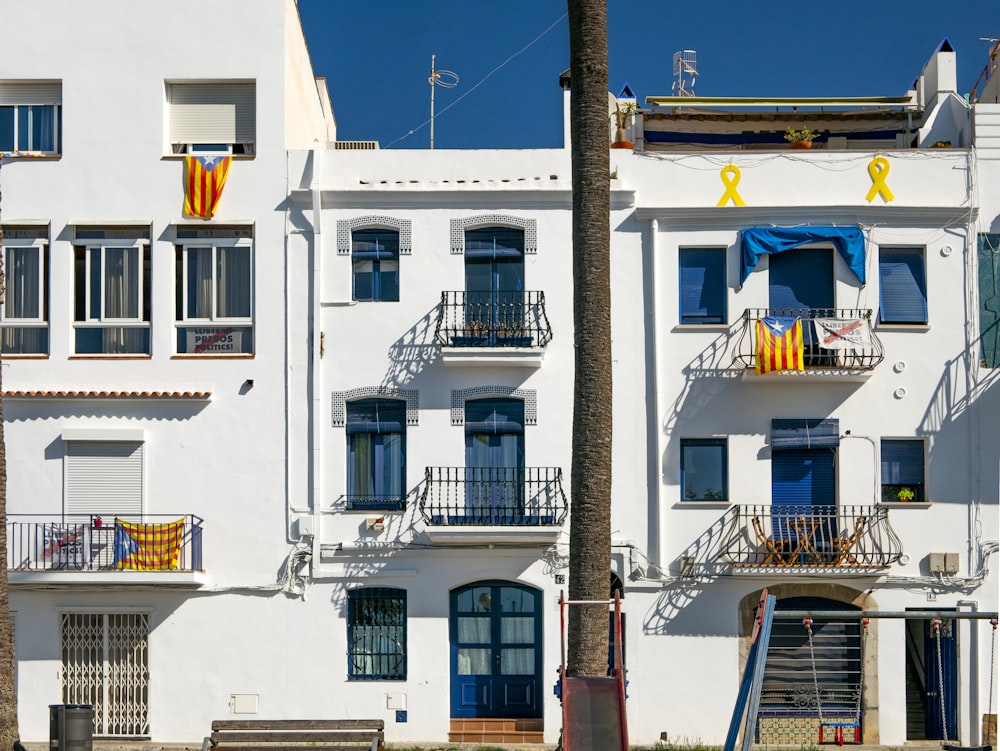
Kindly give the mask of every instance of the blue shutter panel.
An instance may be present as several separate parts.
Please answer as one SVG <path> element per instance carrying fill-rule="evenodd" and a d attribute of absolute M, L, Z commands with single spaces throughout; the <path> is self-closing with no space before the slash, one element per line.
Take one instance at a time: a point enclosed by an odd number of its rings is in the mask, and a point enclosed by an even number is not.
<path fill-rule="evenodd" d="M 880 297 L 880 321 L 887 323 L 927 323 L 926 279 L 923 254 L 920 249 L 910 248 L 882 248 L 879 253 Z"/>
<path fill-rule="evenodd" d="M 680 323 L 685 324 L 726 323 L 726 263 L 725 248 L 681 248 L 679 259 L 680 275 Z"/>
<path fill-rule="evenodd" d="M 835 506 L 835 471 L 834 450 L 822 448 L 816 449 L 772 452 L 772 505 L 777 506 Z"/>
<path fill-rule="evenodd" d="M 790 311 L 805 309 L 831 309 L 835 307 L 833 276 L 833 258 L 831 249 L 814 248 L 792 250 L 769 255 L 769 308 Z"/>

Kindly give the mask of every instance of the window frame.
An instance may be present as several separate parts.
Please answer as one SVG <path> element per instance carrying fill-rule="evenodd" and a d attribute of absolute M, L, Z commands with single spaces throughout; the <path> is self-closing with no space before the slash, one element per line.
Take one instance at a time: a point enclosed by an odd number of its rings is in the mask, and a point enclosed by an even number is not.
<path fill-rule="evenodd" d="M 74 263 L 74 288 L 73 349 L 74 355 L 107 357 L 122 356 L 150 356 L 152 347 L 151 313 L 152 309 L 152 267 L 151 242 L 148 236 L 141 236 L 132 231 L 113 228 L 90 228 L 77 231 L 73 241 Z M 137 251 L 137 316 L 118 317 L 105 315 L 107 254 L 109 250 Z M 100 352 L 81 351 L 79 337 L 83 330 L 97 330 L 107 332 L 115 329 L 147 332 L 143 348 L 132 351 L 107 351 L 106 343 Z M 97 292 L 100 296 L 97 302 L 100 314 L 94 315 L 93 263 L 95 254 L 100 254 L 100 288 Z M 83 258 L 83 276 L 81 285 L 79 262 L 81 253 Z"/>
<path fill-rule="evenodd" d="M 254 79 L 228 81 L 164 81 L 164 98 L 166 110 L 166 150 L 169 155 L 178 156 L 186 155 L 254 157 L 256 153 L 257 135 L 257 83 Z M 232 106 L 232 124 L 221 125 L 219 110 Z M 201 108 L 206 108 L 200 115 L 193 114 Z M 216 109 L 214 113 L 207 111 L 210 106 Z M 228 142 L 222 139 L 227 135 L 232 138 Z M 182 109 L 187 109 L 186 114 L 180 114 Z"/>
<path fill-rule="evenodd" d="M 400 274 L 400 232 L 397 228 L 369 227 L 352 230 L 351 235 L 351 264 L 352 300 L 359 302 L 399 302 L 401 293 Z M 355 244 L 357 239 L 360 235 L 387 236 L 393 236 L 395 240 L 395 248 L 385 250 L 387 259 L 375 258 L 359 258 Z M 395 263 L 396 280 L 395 289 L 395 297 L 385 297 L 382 288 L 382 275 L 381 264 L 385 262 Z M 359 273 L 370 274 L 371 278 L 371 297 L 359 297 L 357 290 L 358 286 L 357 281 Z M 372 263 L 372 268 L 371 272 L 358 272 L 358 263 Z M 382 251 L 376 247 L 376 255 L 381 255 Z"/>
<path fill-rule="evenodd" d="M 728 439 L 724 437 L 707 437 L 695 438 L 680 438 L 680 502 L 685 503 L 730 503 L 729 487 L 728 446 Z M 688 498 L 686 488 L 686 448 L 718 448 L 721 453 L 721 459 L 722 487 L 719 492 L 721 497 L 698 497 Z"/>
<path fill-rule="evenodd" d="M 228 355 L 237 356 L 248 356 L 255 354 L 256 344 L 254 336 L 255 298 L 255 264 L 254 239 L 250 229 L 204 230 L 193 228 L 178 230 L 175 242 L 175 271 L 174 350 L 177 355 L 199 357 Z M 248 283 L 249 314 L 245 316 L 227 316 L 218 314 L 219 282 L 219 248 L 225 249 L 246 248 L 249 255 Z M 190 250 L 207 248 L 211 250 L 211 294 L 210 313 L 208 317 L 189 316 L 189 291 L 188 278 Z M 198 344 L 191 350 L 182 351 L 180 345 L 182 334 L 189 329 L 205 329 L 205 335 L 218 340 L 218 332 L 227 329 L 248 329 L 250 343 L 249 348 L 239 352 L 216 349 L 197 350 Z M 217 341 L 207 346 L 214 347 L 216 343 L 223 346 L 230 342 Z M 212 329 L 216 329 L 216 333 L 208 333 Z"/>
<path fill-rule="evenodd" d="M 359 587 L 347 590 L 347 681 L 407 681 L 407 644 L 408 628 L 407 589 L 392 587 Z M 393 638 L 399 652 L 359 652 L 356 648 L 358 642 L 356 629 L 368 627 L 382 630 L 381 637 L 387 636 L 388 629 L 401 629 L 403 639 Z M 393 614 L 379 613 L 379 622 L 364 626 L 359 626 L 357 619 L 360 602 L 371 602 L 376 600 L 393 601 L 400 609 L 397 623 L 388 623 L 384 621 Z M 394 671 L 387 670 L 366 672 L 358 663 L 358 658 L 373 658 L 389 661 L 395 659 L 396 663 Z"/>
<path fill-rule="evenodd" d="M 925 326 L 929 324 L 929 313 L 927 255 L 926 248 L 918 246 L 880 246 L 878 259 L 879 279 L 879 324 L 894 326 Z M 888 275 L 885 268 L 893 255 L 904 260 L 895 260 L 894 266 L 906 265 L 909 270 L 914 271 L 903 254 L 909 254 L 910 258 L 918 261 L 921 278 L 911 275 L 910 281 L 894 282 L 889 292 L 892 299 L 889 300 L 890 318 L 886 319 L 886 282 Z M 900 300 L 899 296 L 903 294 L 901 287 L 911 281 L 920 295 L 920 303 L 922 307 L 922 316 L 907 315 L 910 308 L 918 305 L 911 299 Z"/>
<path fill-rule="evenodd" d="M 901 438 L 881 437 L 879 445 L 879 470 L 880 502 L 897 505 L 903 503 L 929 503 L 927 492 L 927 442 L 920 438 Z M 903 466 L 897 468 L 896 472 L 919 471 L 920 477 L 919 481 L 896 482 L 894 483 L 886 482 L 884 467 L 886 460 L 886 444 L 892 444 L 895 449 L 905 445 L 913 448 L 911 456 L 905 456 L 902 462 Z M 906 501 L 899 497 L 899 493 L 905 489 L 913 490 L 913 498 Z M 919 467 L 912 463 L 919 459 Z M 886 495 L 895 495 L 895 498 L 890 498 Z"/>
<path fill-rule="evenodd" d="M 387 397 L 368 397 L 347 402 L 345 427 L 346 437 L 346 509 L 350 511 L 398 511 L 404 509 L 407 494 L 406 475 L 406 405 L 405 400 Z M 388 494 L 360 495 L 354 492 L 357 480 L 357 457 L 356 436 L 360 434 L 398 437 L 399 489 L 398 497 Z M 375 403 L 390 405 L 394 412 L 399 412 L 400 430 L 351 431 L 351 408 L 357 409 L 370 406 Z M 375 480 L 373 489 L 377 490 L 378 481 L 381 476 L 376 472 L 377 462 L 376 453 L 372 450 L 371 459 L 372 465 L 367 468 Z"/>
<path fill-rule="evenodd" d="M 728 255 L 726 246 L 693 246 L 678 248 L 678 325 L 709 326 L 728 325 Z M 700 289 L 703 290 L 708 286 L 707 282 L 711 282 L 713 288 L 717 285 L 720 296 L 721 311 L 714 314 L 707 310 L 703 316 L 685 312 L 685 301 L 691 294 L 685 294 L 685 269 L 701 269 L 704 275 Z M 706 264 L 698 266 L 685 266 L 685 258 L 693 259 L 698 256 L 711 257 L 713 266 L 719 262 L 715 256 L 721 256 L 721 278 L 711 280 L 707 278 L 715 269 Z"/>
<path fill-rule="evenodd" d="M 6 284 L 4 300 L 0 307 L 0 346 L 4 356 L 45 356 L 49 354 L 49 318 L 48 314 L 49 302 L 48 290 L 49 274 L 49 242 L 46 230 L 21 229 L 12 228 L 4 229 L 2 246 L 0 248 Z M 15 287 L 11 283 L 10 265 L 7 250 L 16 250 L 34 249 L 38 274 L 38 315 L 34 317 L 7 317 L 6 312 L 7 305 L 13 296 Z M 44 346 L 40 352 L 22 352 L 8 351 L 4 345 L 8 331 L 12 332 L 21 330 L 44 330 Z M 25 237 L 15 236 L 21 234 Z"/>

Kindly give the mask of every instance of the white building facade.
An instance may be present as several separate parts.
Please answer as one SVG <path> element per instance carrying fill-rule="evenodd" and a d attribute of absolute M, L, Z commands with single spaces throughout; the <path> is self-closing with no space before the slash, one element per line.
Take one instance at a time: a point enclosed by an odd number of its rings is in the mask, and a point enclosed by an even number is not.
<path fill-rule="evenodd" d="M 155 56 L 94 56 L 82 67 L 71 2 L 53 3 L 65 37 L 42 66 L 18 39 L 0 67 L 0 102 L 39 127 L 11 134 L 12 146 L 42 154 L 6 156 L 0 174 L 8 295 L 3 317 L 5 426 L 8 451 L 8 545 L 22 737 L 44 740 L 49 703 L 93 703 L 96 735 L 196 742 L 217 718 L 383 718 L 388 741 L 557 742 L 562 712 L 552 689 L 560 662 L 559 597 L 567 582 L 573 355 L 570 150 L 388 151 L 337 142 L 324 87 L 314 80 L 292 0 L 242 19 L 246 34 L 223 37 L 209 64 L 176 18 L 164 15 Z M 820 721 L 856 723 L 865 742 L 895 745 L 941 733 L 975 744 L 988 703 L 990 624 L 967 615 L 997 610 L 998 465 L 992 368 L 981 363 L 979 236 L 998 232 L 997 185 L 968 106 L 955 95 L 953 51 L 934 54 L 915 94 L 865 103 L 861 115 L 808 114 L 806 122 L 825 132 L 812 151 L 789 151 L 780 134 L 803 116 L 758 117 L 753 136 L 724 116 L 692 128 L 666 101 L 629 124 L 637 149 L 611 152 L 614 426 L 612 587 L 623 590 L 631 741 L 650 744 L 663 737 L 718 744 L 725 738 L 762 589 L 778 596 L 779 615 L 757 731 L 765 743 L 814 743 Z M 213 219 L 184 217 L 183 156 L 199 152 L 234 157 Z M 759 374 L 758 320 L 799 320 L 802 369 Z M 159 570 L 129 568 L 128 538 L 141 548 L 148 532 L 171 555 Z M 821 347 L 814 318 L 852 328 L 850 347 Z M 109 86 L 123 104 L 119 119 L 86 117 Z M 123 4 L 107 34 L 116 39 L 146 22 Z M 198 138 L 205 105 L 232 127 Z M 220 21 L 240 15 L 236 2 L 212 4 Z M 44 11 L 16 2 L 21 25 Z M 817 611 L 811 642 L 801 620 Z"/>

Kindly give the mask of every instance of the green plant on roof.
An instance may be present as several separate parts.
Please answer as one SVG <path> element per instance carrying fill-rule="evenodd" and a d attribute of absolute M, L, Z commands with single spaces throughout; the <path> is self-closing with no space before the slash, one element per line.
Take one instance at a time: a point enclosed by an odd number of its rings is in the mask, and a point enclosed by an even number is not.
<path fill-rule="evenodd" d="M 806 128 L 799 130 L 788 128 L 784 135 L 785 140 L 790 142 L 811 141 L 822 135 L 820 131 L 816 131 Z"/>

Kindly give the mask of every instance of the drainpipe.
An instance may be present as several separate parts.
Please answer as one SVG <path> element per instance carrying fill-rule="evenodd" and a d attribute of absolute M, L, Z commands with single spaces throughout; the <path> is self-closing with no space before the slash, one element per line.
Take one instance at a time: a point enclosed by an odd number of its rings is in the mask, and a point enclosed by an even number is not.
<path fill-rule="evenodd" d="M 969 696 L 970 733 L 971 741 L 970 745 L 977 746 L 981 744 L 980 711 L 980 697 L 979 682 L 980 678 L 979 659 L 981 653 L 979 620 L 973 619 L 969 624 L 970 633 L 969 666 L 969 676 L 968 683 L 970 687 Z M 975 613 L 979 612 L 979 602 L 975 600 L 960 600 L 955 604 L 960 607 L 964 606 L 968 607 Z M 961 737 L 961 729 L 957 727 L 958 733 Z"/>
<path fill-rule="evenodd" d="M 313 258 L 311 278 L 311 366 L 310 373 L 311 413 L 311 464 L 310 471 L 313 544 L 312 551 L 314 566 L 320 559 L 322 485 L 321 474 L 321 442 L 322 432 L 320 428 L 321 402 L 320 398 L 321 378 L 321 354 L 322 328 L 320 298 L 323 254 L 321 205 L 322 177 L 322 145 L 315 139 L 312 155 L 313 159 L 312 181 L 310 187 L 312 194 Z"/>
<path fill-rule="evenodd" d="M 660 571 L 664 570 L 664 539 L 666 532 L 662 527 L 663 514 L 661 510 L 663 506 L 661 496 L 662 490 L 663 438 L 658 361 L 659 357 L 658 317 L 660 308 L 659 300 L 660 290 L 658 268 L 658 220 L 654 217 L 650 222 L 650 234 L 652 294 L 651 331 L 653 350 L 651 373 L 653 384 L 653 419 L 655 484 L 652 492 L 654 503 L 649 515 L 654 531 L 649 537 L 652 544 L 651 557 Z"/>

